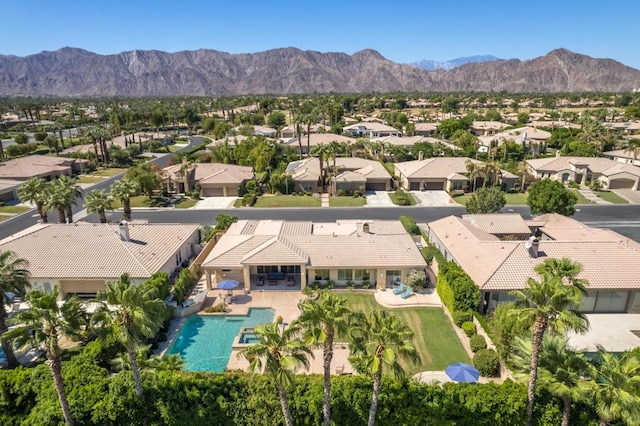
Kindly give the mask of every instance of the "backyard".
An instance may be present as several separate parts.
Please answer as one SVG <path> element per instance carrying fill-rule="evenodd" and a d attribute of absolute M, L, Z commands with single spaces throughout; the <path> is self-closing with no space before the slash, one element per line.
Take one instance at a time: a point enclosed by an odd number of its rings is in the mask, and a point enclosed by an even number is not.
<path fill-rule="evenodd" d="M 410 329 L 415 333 L 413 342 L 420 355 L 421 361 L 419 365 L 415 365 L 401 361 L 402 366 L 410 376 L 422 371 L 442 371 L 450 364 L 456 362 L 470 363 L 470 359 L 467 354 L 452 327 L 442 308 L 429 307 L 419 308 L 414 307 L 397 309 L 390 309 L 380 306 L 375 300 L 373 294 L 367 293 L 340 293 L 341 296 L 348 300 L 349 307 L 353 310 L 358 310 L 367 313 L 373 310 L 384 310 L 399 316 Z"/>

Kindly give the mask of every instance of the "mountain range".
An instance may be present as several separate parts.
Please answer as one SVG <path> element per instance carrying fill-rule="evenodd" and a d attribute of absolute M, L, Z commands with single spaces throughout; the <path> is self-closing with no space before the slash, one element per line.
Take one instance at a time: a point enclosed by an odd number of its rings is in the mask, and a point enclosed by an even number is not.
<path fill-rule="evenodd" d="M 475 56 L 461 57 L 445 61 L 426 60 L 422 60 L 409 64 L 430 71 L 438 69 L 449 70 L 468 63 L 474 63 L 496 61 L 501 59 L 491 55 L 473 55 Z"/>
<path fill-rule="evenodd" d="M 630 91 L 640 87 L 640 71 L 611 59 L 597 59 L 563 49 L 556 49 L 541 57 L 523 61 L 516 59 L 469 63 L 447 70 L 429 71 L 410 65 L 396 63 L 385 58 L 375 50 L 363 50 L 353 54 L 306 51 L 290 47 L 249 54 L 233 54 L 207 49 L 170 53 L 154 50 L 134 50 L 111 55 L 101 55 L 80 49 L 67 47 L 53 52 L 47 51 L 24 57 L 0 55 L 0 94 L 24 96 L 147 96 L 335 93 L 400 92 L 502 91 L 509 92 L 582 92 L 595 91 L 618 92 Z"/>

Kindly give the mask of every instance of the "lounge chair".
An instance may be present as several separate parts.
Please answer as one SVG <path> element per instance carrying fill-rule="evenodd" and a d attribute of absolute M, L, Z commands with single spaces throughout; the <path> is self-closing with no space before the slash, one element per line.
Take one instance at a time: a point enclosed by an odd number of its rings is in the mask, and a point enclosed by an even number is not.
<path fill-rule="evenodd" d="M 257 278 L 256 285 L 259 286 L 264 286 L 264 276 L 260 275 Z"/>
<path fill-rule="evenodd" d="M 400 283 L 398 287 L 397 288 L 393 290 L 393 294 L 397 295 L 403 293 L 401 292 L 405 291 L 405 288 L 403 283 Z"/>
<path fill-rule="evenodd" d="M 404 299 L 405 299 L 412 295 L 413 291 L 412 287 L 407 287 L 407 289 L 401 294 L 401 298 Z"/>
<path fill-rule="evenodd" d="M 295 286 L 294 277 L 290 275 L 291 276 L 287 276 L 287 285 L 288 287 L 292 287 Z"/>

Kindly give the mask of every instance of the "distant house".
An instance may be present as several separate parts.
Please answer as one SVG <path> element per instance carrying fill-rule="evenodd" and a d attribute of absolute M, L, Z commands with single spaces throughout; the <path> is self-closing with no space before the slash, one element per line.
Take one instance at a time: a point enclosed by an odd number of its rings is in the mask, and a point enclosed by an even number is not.
<path fill-rule="evenodd" d="M 380 162 L 356 157 L 336 157 L 336 164 L 337 173 L 328 188 L 331 193 L 338 190 L 353 191 L 358 189 L 362 186 L 368 191 L 387 191 L 391 189 L 391 177 L 384 167 Z M 320 166 L 318 158 L 307 158 L 302 160 L 291 162 L 287 167 L 286 171 L 296 183 L 296 191 L 317 192 L 322 192 Z M 328 176 L 333 172 L 333 160 L 330 159 L 323 164 L 329 171 Z"/>
<path fill-rule="evenodd" d="M 300 143 L 297 137 L 286 140 L 284 143 L 294 149 L 296 152 L 300 152 L 300 144 L 302 147 L 302 154 L 308 154 L 307 150 L 308 146 L 312 150 L 316 145 L 323 144 L 328 144 L 335 141 L 341 143 L 351 144 L 356 142 L 356 139 L 351 137 L 339 135 L 331 133 L 312 133 L 307 135 L 303 135 L 301 138 L 301 145 Z"/>
<path fill-rule="evenodd" d="M 241 220 L 231 226 L 213 248 L 202 264 L 209 288 L 215 288 L 214 282 L 229 279 L 239 281 L 244 288 L 254 290 L 299 290 L 316 281 L 320 283 L 334 282 L 335 286 L 346 288 L 349 283 L 361 284 L 365 283 L 373 288 L 391 287 L 396 283 L 403 282 L 412 269 L 423 270 L 428 266 L 414 242 L 399 221 L 342 220 L 332 223 L 313 223 L 309 221 Z"/>
<path fill-rule="evenodd" d="M 217 163 L 198 163 L 188 164 L 184 162 L 183 163 L 174 165 L 167 167 L 162 170 L 163 180 L 163 190 L 172 193 L 185 193 L 193 190 L 198 183 L 202 197 L 221 196 L 238 196 L 240 188 L 248 181 L 254 179 L 255 175 L 252 167 Z"/>
<path fill-rule="evenodd" d="M 620 123 L 616 122 L 613 123 L 607 122 L 602 124 L 604 127 L 612 129 L 623 135 L 634 135 L 640 133 L 640 123 L 636 122 L 624 122 Z"/>
<path fill-rule="evenodd" d="M 75 294 L 85 298 L 95 297 L 97 292 L 106 288 L 106 283 L 117 279 L 124 273 L 129 273 L 134 283 L 138 283 L 150 278 L 155 272 L 166 272 L 171 276 L 177 268 L 197 253 L 199 240 L 197 224 L 152 224 L 135 222 L 116 224 L 98 224 L 77 222 L 72 225 L 62 224 L 38 224 L 0 241 L 0 251 L 11 250 L 20 258 L 26 259 L 29 263 L 30 276 L 29 280 L 33 288 L 49 291 L 54 287 L 59 287 L 61 299 Z"/>
<path fill-rule="evenodd" d="M 510 125 L 497 121 L 474 121 L 470 127 L 470 132 L 476 136 L 490 136 L 494 135 Z"/>
<path fill-rule="evenodd" d="M 377 138 L 387 136 L 401 136 L 402 132 L 395 128 L 375 121 L 371 122 L 362 122 L 343 127 L 343 132 L 348 133 L 355 137 Z"/>
<path fill-rule="evenodd" d="M 527 160 L 529 171 L 536 179 L 547 178 L 563 182 L 572 181 L 578 183 L 584 183 L 598 180 L 602 185 L 604 189 L 628 189 L 639 190 L 640 167 L 629 164 L 625 164 L 606 158 L 580 157 L 567 157 L 555 156 L 557 157 Z"/>
<path fill-rule="evenodd" d="M 395 176 L 398 180 L 400 186 L 406 190 L 429 190 L 460 191 L 471 191 L 474 183 L 470 182 L 467 167 L 468 161 L 481 167 L 486 164 L 480 161 L 464 157 L 435 157 L 426 159 L 404 162 L 395 164 Z M 501 180 L 505 190 L 511 189 L 517 180 L 516 176 L 505 171 L 501 171 Z M 477 188 L 483 182 L 478 175 L 476 184 Z"/>
<path fill-rule="evenodd" d="M 625 149 L 621 149 L 612 151 L 602 152 L 603 156 L 614 161 L 626 164 L 630 164 L 640 166 L 640 158 L 634 157 L 633 152 L 629 150 Z"/>
<path fill-rule="evenodd" d="M 277 133 L 276 129 L 264 126 L 253 126 L 253 130 L 254 129 L 252 134 L 255 136 L 263 136 L 267 138 L 275 138 Z"/>
<path fill-rule="evenodd" d="M 516 214 L 494 214 L 488 215 L 451 216 L 428 223 L 426 231 L 430 242 L 441 251 L 446 260 L 456 262 L 481 290 L 482 301 L 478 309 L 482 312 L 492 311 L 498 304 L 513 301 L 510 291 L 524 289 L 529 277 L 539 277 L 534 268 L 549 258 L 567 258 L 582 265 L 582 270 L 577 277 L 588 279 L 587 293 L 578 309 L 585 313 L 640 313 L 640 245 L 626 237 L 606 229 L 592 228 L 573 219 L 556 214 L 539 215 L 533 220 L 525 220 Z M 539 238 L 527 237 L 527 227 L 532 235 L 537 234 Z"/>
<path fill-rule="evenodd" d="M 547 141 L 551 137 L 551 133 L 534 127 L 527 126 L 519 128 L 512 129 L 496 133 L 492 135 L 484 136 L 479 136 L 478 138 L 481 144 L 486 147 L 491 147 L 493 142 L 495 142 L 501 145 L 505 142 L 511 140 L 517 143 L 525 144 L 529 146 L 532 144 L 539 146 Z"/>

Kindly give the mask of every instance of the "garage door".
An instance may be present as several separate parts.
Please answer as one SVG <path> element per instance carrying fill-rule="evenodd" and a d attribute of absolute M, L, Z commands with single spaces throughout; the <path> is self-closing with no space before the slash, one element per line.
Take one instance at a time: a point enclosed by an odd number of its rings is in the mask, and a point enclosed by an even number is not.
<path fill-rule="evenodd" d="M 609 185 L 609 189 L 631 189 L 635 186 L 635 181 L 630 179 L 615 179 L 610 181 Z"/>
<path fill-rule="evenodd" d="M 223 188 L 203 188 L 201 189 L 203 197 L 222 196 L 223 196 Z"/>
<path fill-rule="evenodd" d="M 386 186 L 384 182 L 370 182 L 372 183 L 367 183 L 365 187 L 366 191 L 386 191 Z"/>
<path fill-rule="evenodd" d="M 411 182 L 410 185 L 410 190 L 420 190 L 420 182 Z"/>
<path fill-rule="evenodd" d="M 444 182 L 426 182 L 425 186 L 425 190 L 444 190 Z"/>

